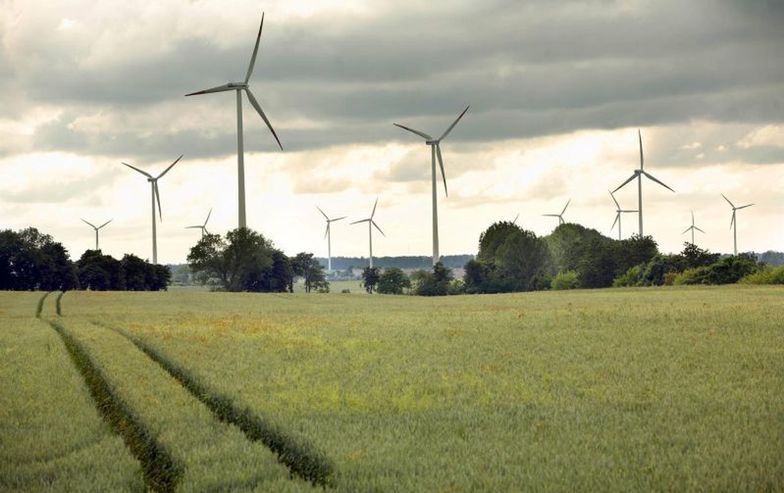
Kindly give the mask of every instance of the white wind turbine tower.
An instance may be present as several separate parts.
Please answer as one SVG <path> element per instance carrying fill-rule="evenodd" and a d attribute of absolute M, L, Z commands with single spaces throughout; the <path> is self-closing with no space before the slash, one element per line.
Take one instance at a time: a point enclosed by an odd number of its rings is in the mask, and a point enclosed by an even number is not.
<path fill-rule="evenodd" d="M 621 217 L 622 213 L 633 213 L 638 211 L 636 210 L 623 210 L 615 198 L 613 192 L 609 192 L 613 201 L 617 207 L 616 212 L 616 217 L 611 227 L 611 232 L 617 222 L 618 226 L 618 240 L 622 240 L 621 221 Z"/>
<path fill-rule="evenodd" d="M 373 266 L 372 233 L 372 226 L 374 226 L 384 237 L 385 235 L 378 225 L 373 220 L 377 205 L 378 201 L 378 197 L 376 200 L 370 217 L 366 219 L 355 221 L 349 224 L 356 224 L 364 222 L 368 222 L 369 236 L 369 267 L 372 268 Z"/>
<path fill-rule="evenodd" d="M 725 196 L 721 194 L 724 199 L 729 203 L 732 208 L 732 217 L 730 226 L 733 230 L 734 251 L 734 255 L 737 255 L 737 226 L 736 211 L 754 205 L 753 203 L 737 207 Z"/>
<path fill-rule="evenodd" d="M 202 225 L 198 225 L 188 226 L 184 229 L 200 229 L 201 231 L 201 235 L 202 239 L 206 234 L 210 233 L 206 230 L 206 226 L 208 222 L 211 215 L 212 210 L 211 208 L 204 222 Z"/>
<path fill-rule="evenodd" d="M 155 212 L 156 210 L 156 200 L 158 205 L 158 210 L 161 221 L 162 217 L 159 191 L 157 182 L 161 178 L 174 166 L 179 162 L 183 155 L 181 155 L 159 175 L 155 177 L 144 171 L 129 164 L 123 162 L 122 164 L 138 172 L 147 177 L 147 181 L 151 184 L 152 223 L 152 240 L 153 264 L 157 264 L 157 238 Z"/>
<path fill-rule="evenodd" d="M 695 230 L 705 234 L 705 232 L 701 229 L 695 225 L 694 215 L 692 210 L 691 215 L 691 226 L 685 230 L 684 230 L 682 234 L 684 234 L 690 231 L 691 231 L 691 244 L 693 245 L 695 244 L 695 240 L 694 235 Z"/>
<path fill-rule="evenodd" d="M 82 221 L 92 227 L 95 231 L 95 250 L 99 250 L 99 230 L 110 223 L 114 219 L 111 219 L 108 221 L 99 226 L 95 226 L 95 225 L 83 219 L 81 219 Z"/>
<path fill-rule="evenodd" d="M 559 225 L 564 224 L 566 223 L 563 219 L 563 215 L 567 209 L 569 204 L 570 204 L 571 199 L 570 198 L 560 214 L 543 214 L 543 216 L 550 217 L 557 217 L 559 222 Z"/>
<path fill-rule="evenodd" d="M 337 221 L 341 220 L 346 218 L 346 216 L 330 219 L 317 205 L 317 208 L 321 214 L 325 217 L 326 223 L 325 237 L 328 241 L 328 272 L 332 272 L 331 261 L 331 223 Z"/>
<path fill-rule="evenodd" d="M 188 94 L 186 96 L 198 95 L 219 92 L 236 91 L 237 125 L 238 159 L 238 227 L 243 228 L 247 227 L 245 203 L 244 158 L 243 135 L 242 100 L 242 90 L 246 93 L 248 99 L 271 132 L 281 150 L 283 149 L 278 137 L 262 108 L 250 89 L 249 80 L 253 71 L 263 26 L 264 14 L 262 14 L 261 22 L 253 52 L 244 81 L 240 82 L 230 82 L 224 85 Z"/>
<path fill-rule="evenodd" d="M 643 238 L 643 216 L 642 193 L 642 177 L 643 175 L 673 192 L 674 190 L 644 170 L 644 165 L 643 150 L 640 130 L 638 129 L 639 146 L 640 154 L 640 168 L 634 170 L 633 175 L 629 178 L 612 192 L 616 192 L 628 183 L 636 178 L 638 182 L 638 209 L 639 231 L 639 236 Z"/>
<path fill-rule="evenodd" d="M 433 249 L 433 266 L 440 260 L 439 249 L 438 227 L 437 206 L 437 195 L 436 160 L 438 160 L 445 189 L 445 196 L 448 197 L 448 193 L 444 170 L 444 166 L 440 146 L 441 141 L 448 136 L 448 135 L 471 106 L 467 106 L 457 118 L 437 140 L 425 133 L 394 122 L 394 125 L 398 127 L 413 133 L 425 139 L 425 143 L 431 147 L 431 173 L 432 195 L 432 227 Z"/>

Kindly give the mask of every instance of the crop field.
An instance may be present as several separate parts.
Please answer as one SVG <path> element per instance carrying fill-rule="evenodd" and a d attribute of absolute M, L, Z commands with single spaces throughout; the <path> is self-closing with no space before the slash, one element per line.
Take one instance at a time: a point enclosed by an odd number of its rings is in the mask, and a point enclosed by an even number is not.
<path fill-rule="evenodd" d="M 65 294 L 0 293 L 0 490 L 5 491 L 218 491 L 637 491 L 641 490 L 784 491 L 784 289 L 778 287 L 730 286 L 555 292 L 433 298 L 352 294 L 228 294 L 185 289 L 159 293 L 69 292 Z"/>

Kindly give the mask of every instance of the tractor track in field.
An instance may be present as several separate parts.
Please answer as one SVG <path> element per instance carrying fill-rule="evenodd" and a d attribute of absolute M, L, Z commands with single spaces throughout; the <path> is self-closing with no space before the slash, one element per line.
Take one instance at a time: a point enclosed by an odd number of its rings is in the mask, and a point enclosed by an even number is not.
<path fill-rule="evenodd" d="M 56 299 L 56 312 L 57 316 L 62 316 L 62 308 L 61 301 L 66 292 L 62 291 L 63 292 L 60 292 Z"/>
<path fill-rule="evenodd" d="M 164 446 L 151 435 L 114 391 L 101 371 L 90 357 L 85 348 L 59 322 L 42 319 L 43 305 L 50 292 L 43 295 L 39 301 L 36 310 L 36 318 L 46 322 L 60 337 L 72 362 L 84 380 L 97 411 L 113 432 L 120 436 L 133 455 L 140 463 L 147 489 L 157 492 L 173 492 L 184 472 L 184 468 L 176 462 Z M 57 314 L 61 315 L 60 302 L 63 292 L 57 299 Z"/>
<path fill-rule="evenodd" d="M 238 406 L 230 397 L 220 394 L 200 381 L 190 372 L 172 360 L 157 349 L 143 340 L 118 327 L 114 327 L 99 321 L 91 320 L 92 324 L 117 333 L 128 340 L 163 369 L 194 397 L 206 406 L 217 420 L 237 426 L 249 440 L 260 442 L 277 455 L 278 461 L 289 469 L 290 473 L 323 488 L 333 487 L 334 468 L 327 458 L 308 444 L 299 442 L 283 431 L 266 421 L 248 408 Z"/>

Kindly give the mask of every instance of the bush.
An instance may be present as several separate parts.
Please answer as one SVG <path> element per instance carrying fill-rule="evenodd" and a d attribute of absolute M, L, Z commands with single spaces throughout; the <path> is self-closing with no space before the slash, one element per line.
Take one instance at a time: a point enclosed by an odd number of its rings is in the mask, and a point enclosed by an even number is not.
<path fill-rule="evenodd" d="M 579 288 L 579 280 L 577 272 L 569 269 L 568 271 L 560 272 L 551 280 L 550 287 L 554 290 L 566 290 Z"/>
<path fill-rule="evenodd" d="M 740 284 L 784 284 L 784 266 L 775 267 L 767 266 L 759 271 L 745 276 L 738 281 Z"/>
<path fill-rule="evenodd" d="M 416 276 L 416 285 L 415 294 L 422 296 L 443 296 L 449 294 L 450 283 L 454 280 L 450 269 L 446 268 L 440 260 L 433 268 L 433 272 L 421 271 L 415 272 Z"/>
<path fill-rule="evenodd" d="M 761 267 L 757 262 L 755 258 L 748 254 L 738 254 L 740 255 L 726 257 L 711 265 L 689 269 L 674 278 L 674 284 L 678 285 L 701 284 L 710 284 L 712 285 L 736 283 L 743 278 L 759 271 Z"/>
<path fill-rule="evenodd" d="M 411 287 L 411 281 L 400 268 L 393 267 L 385 269 L 383 273 L 379 277 L 377 287 L 378 293 L 385 294 L 403 294 L 404 290 Z"/>
<path fill-rule="evenodd" d="M 640 282 L 642 276 L 644 264 L 641 264 L 630 268 L 624 273 L 614 279 L 613 283 L 613 287 L 631 287 L 638 286 Z"/>

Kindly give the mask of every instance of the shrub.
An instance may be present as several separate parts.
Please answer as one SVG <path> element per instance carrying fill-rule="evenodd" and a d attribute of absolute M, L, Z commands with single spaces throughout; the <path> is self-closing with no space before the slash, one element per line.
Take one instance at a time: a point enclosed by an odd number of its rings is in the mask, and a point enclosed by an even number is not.
<path fill-rule="evenodd" d="M 674 284 L 678 285 L 687 284 L 729 284 L 738 282 L 741 278 L 757 272 L 761 267 L 751 255 L 745 254 L 738 254 L 740 255 L 726 257 L 711 265 L 688 269 L 674 278 Z"/>
<path fill-rule="evenodd" d="M 560 290 L 575 289 L 579 287 L 579 280 L 577 272 L 571 270 L 560 272 L 551 280 L 550 287 L 554 290 Z"/>
<path fill-rule="evenodd" d="M 403 294 L 404 289 L 407 289 L 411 287 L 411 281 L 400 268 L 392 267 L 384 270 L 378 279 L 377 291 L 382 294 Z"/>
<path fill-rule="evenodd" d="M 638 286 L 640 282 L 642 276 L 644 264 L 641 264 L 630 268 L 625 272 L 619 276 L 614 279 L 613 283 L 613 287 L 631 287 Z"/>
<path fill-rule="evenodd" d="M 745 276 L 738 281 L 740 284 L 784 284 L 784 266 L 775 267 L 767 266 L 757 272 Z"/>

